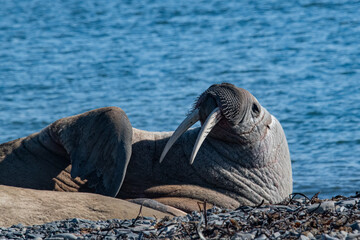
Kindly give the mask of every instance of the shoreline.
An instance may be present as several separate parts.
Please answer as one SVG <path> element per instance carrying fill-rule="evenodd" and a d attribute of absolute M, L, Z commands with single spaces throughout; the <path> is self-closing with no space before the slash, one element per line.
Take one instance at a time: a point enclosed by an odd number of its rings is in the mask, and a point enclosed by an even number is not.
<path fill-rule="evenodd" d="M 292 197 L 278 204 L 261 204 L 257 206 L 243 206 L 235 210 L 227 210 L 214 207 L 206 211 L 194 212 L 183 217 L 164 218 L 146 217 L 142 216 L 140 212 L 137 218 L 129 220 L 122 220 L 118 219 L 94 221 L 77 218 L 52 222 L 40 225 L 26 226 L 18 224 L 8 228 L 0 228 L 0 239 L 16 238 L 25 239 L 134 239 L 152 239 L 156 238 L 179 239 L 216 239 L 220 238 L 231 239 L 349 239 L 360 239 L 360 193 L 350 197 L 338 196 L 328 199 L 319 199 L 316 195 L 310 199 L 301 193 L 294 193 Z"/>

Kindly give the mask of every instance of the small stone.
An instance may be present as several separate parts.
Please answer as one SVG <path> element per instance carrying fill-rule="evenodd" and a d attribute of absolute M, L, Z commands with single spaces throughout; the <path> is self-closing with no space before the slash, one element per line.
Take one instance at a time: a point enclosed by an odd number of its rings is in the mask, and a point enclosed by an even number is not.
<path fill-rule="evenodd" d="M 51 237 L 54 238 L 62 238 L 68 240 L 75 240 L 78 238 L 74 235 L 69 233 L 60 233 L 62 234 L 57 234 Z"/>
<path fill-rule="evenodd" d="M 339 212 L 343 212 L 347 210 L 347 208 L 343 206 L 336 206 L 336 211 Z"/>
<path fill-rule="evenodd" d="M 13 233 L 9 233 L 4 236 L 8 239 L 9 238 L 16 238 L 16 237 Z"/>
<path fill-rule="evenodd" d="M 87 228 L 88 226 L 88 224 L 82 223 L 81 222 L 78 226 L 78 228 L 81 228 L 79 229 L 83 228 Z"/>
<path fill-rule="evenodd" d="M 282 235 L 281 234 L 280 232 L 276 232 L 271 236 L 274 238 L 278 238 Z"/>
<path fill-rule="evenodd" d="M 42 239 L 46 236 L 42 234 L 27 234 L 26 236 L 27 240 L 29 238 L 36 240 Z"/>
<path fill-rule="evenodd" d="M 306 236 L 302 235 L 301 235 L 299 239 L 302 240 L 309 240 L 311 239 Z"/>
<path fill-rule="evenodd" d="M 308 238 L 313 239 L 315 238 L 313 234 L 310 232 L 309 231 L 306 235 Z"/>
<path fill-rule="evenodd" d="M 355 230 L 360 231 L 360 222 L 358 219 L 356 222 L 349 226 L 351 227 L 353 231 Z"/>
<path fill-rule="evenodd" d="M 110 234 L 110 232 L 108 231 L 100 231 L 102 232 L 98 232 L 97 234 L 102 236 L 106 236 Z"/>
<path fill-rule="evenodd" d="M 118 238 L 115 236 L 107 236 L 103 239 L 108 240 L 115 240 Z M 139 239 L 140 239 L 140 238 L 139 237 Z"/>
<path fill-rule="evenodd" d="M 337 202 L 337 205 L 346 207 L 347 208 L 351 208 L 356 205 L 357 201 L 354 199 L 350 200 L 345 200 Z"/>
<path fill-rule="evenodd" d="M 353 233 L 349 233 L 347 237 L 346 236 L 346 240 L 358 240 L 360 238 L 360 234 L 359 233 L 355 234 Z"/>
<path fill-rule="evenodd" d="M 311 205 L 307 208 L 308 212 L 313 213 L 313 212 L 318 213 L 324 213 L 326 211 L 333 211 L 335 210 L 335 206 L 334 201 L 326 201 L 328 202 L 324 202 L 319 205 L 320 204 L 313 204 Z"/>
<path fill-rule="evenodd" d="M 331 235 L 326 234 L 322 234 L 321 237 L 322 240 L 338 240 L 338 238 L 330 236 Z"/>
<path fill-rule="evenodd" d="M 293 212 L 293 209 L 287 206 L 281 205 L 271 205 L 270 208 L 272 209 L 281 210 L 285 210 L 289 212 Z"/>
<path fill-rule="evenodd" d="M 298 238 L 300 237 L 301 233 L 294 230 L 291 230 L 289 231 L 291 235 L 290 236 Z"/>
<path fill-rule="evenodd" d="M 151 235 L 156 233 L 156 230 L 152 230 L 154 231 L 143 231 L 142 233 L 146 236 L 151 236 Z"/>
<path fill-rule="evenodd" d="M 348 233 L 344 231 L 339 231 L 341 232 L 338 232 L 336 236 L 340 239 L 346 239 L 346 238 L 348 234 Z"/>
<path fill-rule="evenodd" d="M 282 235 L 282 239 L 283 237 L 284 239 L 288 237 L 289 235 L 290 237 L 290 233 L 287 229 Z"/>
<path fill-rule="evenodd" d="M 11 228 L 23 228 L 24 227 L 23 224 L 19 223 L 19 224 L 11 226 Z"/>
<path fill-rule="evenodd" d="M 253 235 L 249 233 L 237 233 L 231 237 L 231 240 L 250 240 L 254 239 L 254 235 Z"/>
<path fill-rule="evenodd" d="M 96 230 L 100 230 L 101 229 L 101 225 L 95 224 L 93 224 L 89 227 L 92 229 Z"/>
<path fill-rule="evenodd" d="M 138 234 L 130 233 L 124 237 L 128 238 L 126 239 L 135 239 L 133 240 L 138 239 L 139 239 Z"/>
<path fill-rule="evenodd" d="M 125 235 L 131 232 L 131 230 L 129 229 L 116 229 L 114 230 L 115 234 L 120 235 L 124 235 L 125 233 Z"/>
<path fill-rule="evenodd" d="M 264 234 L 262 234 L 255 239 L 257 240 L 264 240 L 268 239 L 266 235 Z"/>
<path fill-rule="evenodd" d="M 299 217 L 305 216 L 306 215 L 305 211 L 301 211 L 299 214 Z"/>
<path fill-rule="evenodd" d="M 81 222 L 81 219 L 75 218 L 74 218 L 70 220 L 70 222 L 75 223 L 77 224 Z"/>

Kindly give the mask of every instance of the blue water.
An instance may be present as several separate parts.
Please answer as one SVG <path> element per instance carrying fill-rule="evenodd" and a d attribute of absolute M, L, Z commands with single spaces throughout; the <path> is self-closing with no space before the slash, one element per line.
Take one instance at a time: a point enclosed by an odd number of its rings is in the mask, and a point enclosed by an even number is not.
<path fill-rule="evenodd" d="M 311 195 L 321 190 L 321 198 L 338 194 L 351 195 L 360 189 L 360 1 L 309 0 L 291 1 L 274 0 L 270 1 L 220 1 L 215 0 L 197 1 L 85 1 L 65 0 L 39 1 L 35 0 L 21 1 L 2 0 L 0 10 L 0 143 L 36 132 L 57 119 L 104 106 L 120 106 L 126 111 L 134 127 L 149 130 L 174 130 L 183 119 L 197 96 L 213 83 L 230 82 L 251 92 L 282 124 L 288 139 L 293 165 L 294 191 Z"/>

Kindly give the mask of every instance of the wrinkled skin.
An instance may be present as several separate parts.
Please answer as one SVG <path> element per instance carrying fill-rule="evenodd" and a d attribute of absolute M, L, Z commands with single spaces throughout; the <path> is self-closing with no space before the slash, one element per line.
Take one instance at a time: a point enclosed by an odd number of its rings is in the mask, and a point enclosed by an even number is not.
<path fill-rule="evenodd" d="M 198 98 L 192 111 L 186 121 L 200 120 L 202 128 L 191 129 L 185 132 L 187 128 L 179 127 L 181 133 L 171 139 L 172 132 L 149 132 L 132 128 L 125 114 L 121 109 L 113 107 L 99 109 L 71 117 L 58 120 L 41 131 L 30 136 L 0 145 L 0 184 L 37 189 L 53 189 L 61 191 L 88 191 L 121 198 L 141 203 L 143 198 L 149 198 L 184 211 L 198 210 L 198 200 L 207 201 L 209 208 L 213 205 L 233 209 L 246 204 L 258 204 L 263 201 L 273 203 L 279 202 L 292 193 L 292 176 L 290 156 L 285 135 L 278 120 L 266 111 L 248 91 L 226 83 L 212 86 Z M 205 140 L 202 144 L 198 143 L 199 133 Z M 198 150 L 197 154 L 193 154 L 194 144 Z M 173 146 L 165 146 L 168 142 L 174 142 Z M 206 127 L 209 121 L 210 128 Z"/>

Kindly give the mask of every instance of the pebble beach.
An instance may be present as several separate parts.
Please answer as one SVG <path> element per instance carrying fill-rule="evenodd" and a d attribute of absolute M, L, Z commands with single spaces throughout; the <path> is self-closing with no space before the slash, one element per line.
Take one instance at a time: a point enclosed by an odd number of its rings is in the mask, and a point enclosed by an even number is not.
<path fill-rule="evenodd" d="M 0 239 L 46 239 L 50 240 L 61 239 L 260 239 L 350 239 L 360 239 L 360 193 L 350 197 L 338 196 L 326 200 L 317 198 L 317 194 L 311 198 L 299 193 L 294 193 L 291 198 L 286 199 L 282 203 L 274 205 L 261 204 L 257 206 L 244 206 L 232 211 L 214 207 L 206 211 L 202 210 L 207 203 L 199 203 L 199 210 L 183 217 L 178 217 L 157 219 L 150 216 L 142 216 L 141 210 L 137 218 L 129 220 L 114 219 L 103 221 L 93 221 L 77 218 L 47 223 L 42 225 L 24 226 L 20 223 L 9 228 L 0 228 Z"/>

